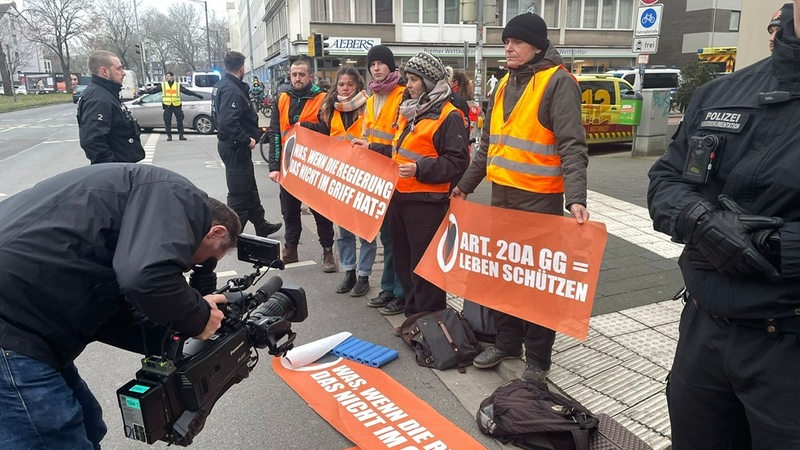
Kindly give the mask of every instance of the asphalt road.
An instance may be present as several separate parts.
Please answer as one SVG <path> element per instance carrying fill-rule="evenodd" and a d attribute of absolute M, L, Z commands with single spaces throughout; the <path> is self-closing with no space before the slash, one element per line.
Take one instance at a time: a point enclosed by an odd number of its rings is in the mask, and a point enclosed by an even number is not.
<path fill-rule="evenodd" d="M 312 227 L 303 231 L 299 254 L 303 263 L 278 273 L 285 282 L 300 285 L 306 290 L 309 306 L 309 319 L 294 325 L 299 345 L 343 331 L 349 331 L 359 338 L 400 351 L 400 358 L 383 367 L 388 374 L 488 448 L 501 448 L 498 443 L 479 434 L 474 419 L 475 409 L 464 407 L 465 390 L 476 389 L 479 397 L 493 390 L 495 386 L 466 383 L 463 375 L 450 371 L 439 373 L 415 365 L 412 352 L 391 333 L 391 326 L 377 311 L 364 305 L 365 300 L 332 293 L 342 274 L 322 274 L 321 269 L 321 251 Z M 351 447 L 351 443 L 312 411 L 269 367 L 269 355 L 262 351 L 261 360 L 248 379 L 233 387 L 218 402 L 192 447 L 202 449 L 220 448 L 253 449 L 276 448 L 301 449 L 337 449 Z M 89 164 L 79 146 L 74 104 L 66 104 L 0 114 L 0 200 L 52 175 Z M 673 262 L 619 237 L 610 234 L 601 273 L 602 289 L 598 289 L 594 314 L 623 309 L 664 300 L 681 284 Z M 142 444 L 124 438 L 114 391 L 133 377 L 139 365 L 139 356 L 99 344 L 91 344 L 76 361 L 80 371 L 102 404 L 109 431 L 103 442 L 105 448 L 122 449 L 144 448 Z M 214 197 L 224 200 L 226 195 L 224 171 L 216 150 L 216 137 L 187 133 L 188 141 L 165 142 L 165 134 L 143 135 L 150 162 L 183 174 Z M 655 158 L 631 158 L 629 148 L 593 149 L 589 169 L 589 189 L 624 201 L 632 208 L 645 207 L 646 172 Z M 267 179 L 265 165 L 256 150 L 254 158 L 261 197 L 270 221 L 280 221 L 278 187 Z M 231 255 L 218 264 L 218 272 L 244 274 L 252 268 Z M 482 188 L 471 199 L 485 203 L 488 198 L 488 189 Z M 378 293 L 378 275 L 371 278 L 372 289 L 368 297 Z M 272 237 L 282 240 L 282 230 Z"/>

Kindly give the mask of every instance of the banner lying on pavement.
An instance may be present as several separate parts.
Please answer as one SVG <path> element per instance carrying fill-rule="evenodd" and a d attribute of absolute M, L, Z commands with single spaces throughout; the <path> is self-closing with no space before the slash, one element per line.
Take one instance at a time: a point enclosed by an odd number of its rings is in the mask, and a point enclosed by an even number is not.
<path fill-rule="evenodd" d="M 402 449 L 407 450 L 484 449 L 486 448 L 380 369 L 375 368 L 339 358 L 329 362 L 291 369 L 283 358 L 272 358 L 273 369 L 291 387 L 324 419 L 361 449 Z"/>
<path fill-rule="evenodd" d="M 395 188 L 398 177 L 398 165 L 389 158 L 362 147 L 352 147 L 350 143 L 296 125 L 288 132 L 281 158 L 281 185 L 294 196 L 341 227 L 368 241 L 374 240 L 379 230 Z"/>
<path fill-rule="evenodd" d="M 596 222 L 578 223 L 572 218 L 487 206 L 452 198 L 449 211 L 414 272 L 446 291 L 492 308 L 583 340 L 588 335 L 589 321 L 607 235 L 604 224 Z"/>

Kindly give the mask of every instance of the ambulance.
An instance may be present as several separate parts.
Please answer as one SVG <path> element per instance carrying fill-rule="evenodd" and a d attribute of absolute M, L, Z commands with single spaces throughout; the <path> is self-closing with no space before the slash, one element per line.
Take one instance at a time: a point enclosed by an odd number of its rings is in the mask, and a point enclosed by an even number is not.
<path fill-rule="evenodd" d="M 634 137 L 634 126 L 638 125 L 641 117 L 641 95 L 635 92 L 632 86 L 625 80 L 609 74 L 576 75 L 581 91 L 581 115 L 589 144 L 625 142 L 632 142 Z"/>
<path fill-rule="evenodd" d="M 736 58 L 737 47 L 709 47 L 707 48 L 699 48 L 697 51 L 698 60 L 702 62 L 715 65 L 717 73 L 731 73 L 734 71 Z"/>

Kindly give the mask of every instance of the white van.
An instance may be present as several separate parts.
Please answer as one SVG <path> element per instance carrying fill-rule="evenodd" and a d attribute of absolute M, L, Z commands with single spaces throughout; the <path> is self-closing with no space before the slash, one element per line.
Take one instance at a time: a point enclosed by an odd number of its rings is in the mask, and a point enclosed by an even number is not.
<path fill-rule="evenodd" d="M 624 69 L 607 71 L 606 73 L 625 80 L 632 86 L 634 90 L 639 92 L 643 89 L 664 88 L 668 88 L 675 92 L 680 84 L 681 74 L 679 69 L 657 68 L 645 68 L 643 80 L 638 69 Z"/>
<path fill-rule="evenodd" d="M 120 91 L 120 97 L 123 101 L 132 100 L 138 96 L 138 81 L 137 76 L 135 71 L 131 70 L 125 70 L 125 76 L 122 82 L 122 87 Z"/>
<path fill-rule="evenodd" d="M 215 70 L 211 72 L 194 72 L 191 77 L 182 77 L 182 84 L 191 90 L 211 93 L 215 84 L 221 79 L 221 74 Z"/>

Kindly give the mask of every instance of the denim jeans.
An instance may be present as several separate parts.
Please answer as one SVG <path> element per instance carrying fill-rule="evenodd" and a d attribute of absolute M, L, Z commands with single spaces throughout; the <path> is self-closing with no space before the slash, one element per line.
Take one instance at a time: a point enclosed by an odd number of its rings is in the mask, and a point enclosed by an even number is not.
<path fill-rule="evenodd" d="M 0 449 L 100 449 L 100 442 L 108 430 L 102 419 L 102 408 L 72 363 L 62 372 L 43 362 L 0 347 Z"/>
<path fill-rule="evenodd" d="M 376 258 L 377 243 L 374 239 L 371 243 L 362 238 L 358 238 L 360 243 L 360 248 L 356 266 L 356 236 L 351 232 L 341 227 L 340 231 L 337 243 L 341 268 L 347 271 L 357 269 L 356 276 L 369 276 L 372 272 L 373 265 Z"/>
<path fill-rule="evenodd" d="M 384 220 L 380 229 L 379 235 L 384 251 L 383 271 L 381 277 L 380 283 L 382 291 L 390 293 L 395 297 L 403 299 L 404 295 L 403 289 L 400 281 L 394 269 L 393 260 L 393 248 L 390 234 L 388 221 Z"/>

